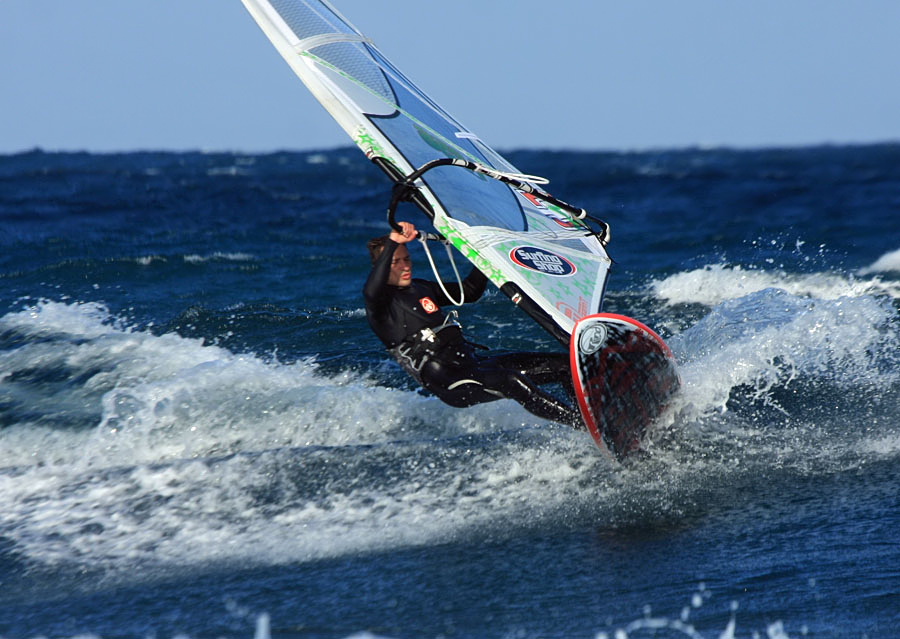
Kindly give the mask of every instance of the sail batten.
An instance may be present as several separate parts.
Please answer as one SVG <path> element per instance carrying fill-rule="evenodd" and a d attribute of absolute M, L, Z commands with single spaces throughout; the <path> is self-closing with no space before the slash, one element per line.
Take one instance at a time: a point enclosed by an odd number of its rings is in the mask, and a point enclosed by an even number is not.
<path fill-rule="evenodd" d="M 299 53 L 303 53 L 328 44 L 362 42 L 371 44 L 371 40 L 363 36 L 357 35 L 350 35 L 338 33 L 334 34 L 329 33 L 312 36 L 299 41 L 293 48 Z"/>

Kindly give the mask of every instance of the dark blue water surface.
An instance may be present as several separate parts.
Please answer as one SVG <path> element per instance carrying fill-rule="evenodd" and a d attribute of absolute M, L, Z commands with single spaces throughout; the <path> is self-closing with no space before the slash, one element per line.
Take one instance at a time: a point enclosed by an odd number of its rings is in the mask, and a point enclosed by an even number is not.
<path fill-rule="evenodd" d="M 0 637 L 442 637 L 900 637 L 900 145 L 741 151 L 720 149 L 625 153 L 522 151 L 507 154 L 521 170 L 551 178 L 551 192 L 611 222 L 614 265 L 605 310 L 634 316 L 663 334 L 678 358 L 685 392 L 649 441 L 650 459 L 621 467 L 600 454 L 588 435 L 536 419 L 509 401 L 455 410 L 416 390 L 368 331 L 359 291 L 368 270 L 365 240 L 386 231 L 387 180 L 354 149 L 258 155 L 185 153 L 63 154 L 38 152 L 0 156 Z M 553 349 L 556 343 L 494 291 L 460 316 L 472 339 L 495 348 Z M 430 276 L 421 248 L 414 247 L 417 275 Z M 408 208 L 402 215 L 425 227 L 421 215 Z"/>

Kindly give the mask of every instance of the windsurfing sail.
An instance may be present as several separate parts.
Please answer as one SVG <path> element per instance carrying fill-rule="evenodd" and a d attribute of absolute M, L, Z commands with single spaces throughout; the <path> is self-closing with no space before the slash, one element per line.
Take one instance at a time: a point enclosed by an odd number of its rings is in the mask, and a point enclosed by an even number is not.
<path fill-rule="evenodd" d="M 366 155 L 402 187 L 395 194 L 412 200 L 431 220 L 434 228 L 519 306 L 566 346 L 578 319 L 600 311 L 610 264 L 604 245 L 609 228 L 594 229 L 580 217 L 584 212 L 550 196 L 532 176 L 524 175 L 427 96 L 386 59 L 377 48 L 328 2 L 315 0 L 241 0 L 247 9 L 300 79 Z"/>

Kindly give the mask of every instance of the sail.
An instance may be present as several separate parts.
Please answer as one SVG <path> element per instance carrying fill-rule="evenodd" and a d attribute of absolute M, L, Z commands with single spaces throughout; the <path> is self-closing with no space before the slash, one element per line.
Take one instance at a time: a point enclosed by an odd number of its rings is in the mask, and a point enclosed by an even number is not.
<path fill-rule="evenodd" d="M 384 57 L 373 43 L 357 30 L 328 2 L 309 0 L 242 0 L 249 12 L 301 80 L 367 156 L 398 182 L 430 161 L 451 157 L 488 171 L 475 171 L 453 166 L 440 166 L 416 179 L 417 197 L 413 200 L 430 216 L 435 229 L 517 304 L 562 342 L 566 344 L 577 320 L 600 310 L 610 264 L 605 248 L 587 225 L 575 218 L 565 204 L 548 196 L 529 176 L 503 181 L 494 178 L 499 174 L 518 174 L 518 170 L 429 98 Z"/>

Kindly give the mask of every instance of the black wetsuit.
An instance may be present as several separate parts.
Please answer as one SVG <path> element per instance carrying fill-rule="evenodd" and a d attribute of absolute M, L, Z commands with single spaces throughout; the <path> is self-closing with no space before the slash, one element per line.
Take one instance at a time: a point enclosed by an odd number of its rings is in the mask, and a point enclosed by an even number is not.
<path fill-rule="evenodd" d="M 447 321 L 440 307 L 451 302 L 436 282 L 413 278 L 409 286 L 399 287 L 388 284 L 392 259 L 398 244 L 388 239 L 367 280 L 363 290 L 368 320 L 372 329 L 406 371 L 427 389 L 451 406 L 463 407 L 504 398 L 514 399 L 538 417 L 582 427 L 582 421 L 577 410 L 539 388 L 537 384 L 560 383 L 567 394 L 572 395 L 568 356 L 561 353 L 511 353 L 487 357 L 476 355 L 473 346 L 465 340 L 458 325 Z M 462 283 L 466 303 L 478 300 L 485 290 L 487 278 L 474 267 Z M 448 283 L 444 285 L 451 297 L 460 298 L 459 283 Z"/>

